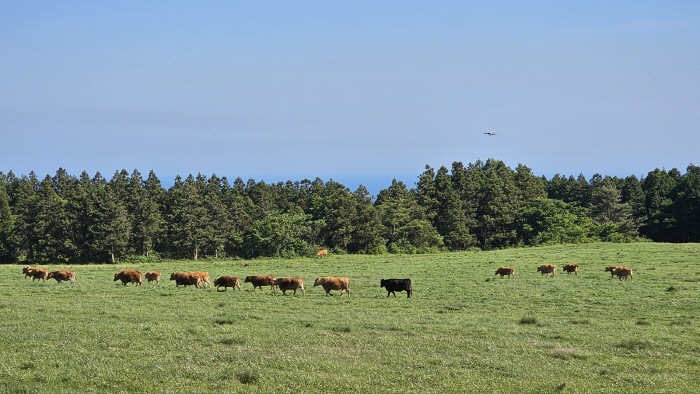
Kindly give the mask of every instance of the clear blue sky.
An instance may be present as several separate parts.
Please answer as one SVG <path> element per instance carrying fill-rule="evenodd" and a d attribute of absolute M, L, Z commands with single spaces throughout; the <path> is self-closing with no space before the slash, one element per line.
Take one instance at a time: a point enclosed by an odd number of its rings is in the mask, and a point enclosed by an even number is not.
<path fill-rule="evenodd" d="M 72 174 L 101 172 L 108 180 L 116 169 L 155 171 L 164 183 L 171 183 L 175 175 L 204 174 L 273 182 L 318 177 L 337 180 L 354 190 L 361 181 L 375 194 L 395 177 L 411 186 L 427 164 L 434 167 L 496 158 L 513 168 L 523 162 L 537 175 L 643 175 L 656 168 L 685 168 L 689 163 L 700 164 L 700 2 L 690 1 L 45 1 L 4 1 L 0 2 L 0 171 L 26 174 L 33 170 L 41 177 L 62 167 Z"/>

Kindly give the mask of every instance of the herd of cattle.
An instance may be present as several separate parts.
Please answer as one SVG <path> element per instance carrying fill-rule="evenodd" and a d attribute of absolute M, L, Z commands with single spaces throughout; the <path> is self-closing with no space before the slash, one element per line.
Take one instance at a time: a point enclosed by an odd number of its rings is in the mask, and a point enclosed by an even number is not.
<path fill-rule="evenodd" d="M 623 277 L 626 281 L 628 277 L 633 280 L 632 268 L 624 266 L 605 266 L 605 272 L 610 272 L 613 279 L 616 275 L 621 282 Z M 545 264 L 537 267 L 537 272 L 541 272 L 542 276 L 551 274 L 553 278 L 557 272 L 557 266 L 553 264 Z M 511 267 L 507 267 L 503 266 L 495 270 L 495 275 L 500 275 L 501 278 L 507 277 L 510 278 L 514 278 L 515 274 L 515 269 Z M 568 264 L 563 267 L 564 271 L 569 274 L 573 273 L 578 276 L 579 264 Z"/>
<path fill-rule="evenodd" d="M 274 292 L 278 288 L 285 296 L 287 290 L 293 290 L 293 295 L 298 289 L 305 295 L 305 287 L 303 278 L 293 277 L 277 277 L 270 275 L 254 275 L 245 277 L 244 283 L 251 283 L 254 291 L 257 287 L 262 290 L 264 286 L 269 286 Z M 170 281 L 175 281 L 177 288 L 181 285 L 185 287 L 191 285 L 197 288 L 211 287 L 209 272 L 200 272 L 193 271 L 187 272 L 171 273 Z M 76 276 L 75 271 L 55 271 L 49 272 L 45 269 L 28 266 L 23 268 L 24 278 L 31 277 L 33 281 L 37 279 L 43 280 L 56 279 L 59 283 L 70 280 L 74 285 Z M 137 270 L 124 270 L 114 274 L 114 281 L 121 281 L 125 287 L 129 282 L 138 285 L 142 285 L 144 276 L 150 284 L 150 282 L 160 283 L 161 273 L 157 271 L 147 272 L 143 274 Z M 326 291 L 326 296 L 330 296 L 332 290 L 340 290 L 341 297 L 345 293 L 350 296 L 349 286 L 350 282 L 349 278 L 343 277 L 319 277 L 314 280 L 314 287 L 321 286 Z M 412 291 L 410 279 L 381 279 L 380 286 L 387 290 L 387 298 L 392 294 L 396 297 L 395 292 L 406 291 L 409 299 L 411 297 Z M 229 287 L 241 291 L 241 283 L 239 277 L 221 276 L 213 282 L 218 291 L 223 287 L 225 292 Z"/>

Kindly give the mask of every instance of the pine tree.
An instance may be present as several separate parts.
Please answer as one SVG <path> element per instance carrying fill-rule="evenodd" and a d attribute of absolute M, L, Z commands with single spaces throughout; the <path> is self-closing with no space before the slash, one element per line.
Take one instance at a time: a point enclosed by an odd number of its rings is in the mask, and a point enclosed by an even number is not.
<path fill-rule="evenodd" d="M 15 243 L 14 230 L 15 220 L 10 209 L 9 201 L 9 197 L 6 191 L 5 183 L 4 181 L 0 183 L 0 263 L 4 264 L 17 262 L 17 253 Z"/>

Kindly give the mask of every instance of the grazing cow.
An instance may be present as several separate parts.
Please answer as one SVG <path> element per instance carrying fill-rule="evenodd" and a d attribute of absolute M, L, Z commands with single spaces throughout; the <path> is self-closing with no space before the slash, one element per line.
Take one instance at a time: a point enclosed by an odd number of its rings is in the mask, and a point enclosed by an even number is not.
<path fill-rule="evenodd" d="M 344 290 L 347 294 L 349 298 L 350 294 L 349 289 L 349 278 L 343 277 L 322 277 L 315 279 L 314 286 L 322 286 L 325 291 L 327 296 L 333 295 L 329 292 L 332 290 L 341 290 L 340 296 L 342 296 Z"/>
<path fill-rule="evenodd" d="M 150 272 L 146 272 L 144 275 L 149 283 L 153 281 L 156 281 L 157 284 L 159 284 L 161 275 L 161 273 L 157 271 L 152 271 Z"/>
<path fill-rule="evenodd" d="M 211 288 L 211 284 L 209 278 L 209 273 L 207 272 L 200 272 L 192 271 L 186 273 L 190 274 L 195 275 L 200 277 L 202 281 L 202 287 L 207 286 Z"/>
<path fill-rule="evenodd" d="M 25 279 L 29 276 L 31 276 L 29 271 L 36 270 L 36 267 L 30 266 L 24 266 L 22 270 L 23 274 L 25 274 Z"/>
<path fill-rule="evenodd" d="M 304 282 L 302 278 L 281 277 L 283 278 L 276 278 L 274 283 L 283 293 L 283 295 L 286 295 L 286 290 L 294 290 L 293 296 L 298 288 L 305 296 L 305 291 Z"/>
<path fill-rule="evenodd" d="M 328 255 L 328 250 L 326 249 L 324 249 L 317 252 L 317 257 L 320 258 L 327 257 Z"/>
<path fill-rule="evenodd" d="M 411 298 L 412 292 L 411 279 L 381 279 L 380 283 L 380 287 L 384 287 L 388 292 L 387 299 L 392 292 L 396 299 L 396 291 L 407 291 L 407 298 Z"/>
<path fill-rule="evenodd" d="M 500 275 L 500 276 L 502 280 L 504 276 L 508 276 L 510 279 L 512 276 L 513 280 L 515 275 L 515 269 L 511 267 L 507 267 L 503 266 L 495 270 L 495 275 Z"/>
<path fill-rule="evenodd" d="M 617 269 L 623 267 L 621 266 L 606 266 L 605 268 L 605 272 L 610 272 L 611 274 L 611 279 L 614 278 L 614 271 Z"/>
<path fill-rule="evenodd" d="M 546 265 L 541 265 L 537 267 L 537 272 L 541 272 L 543 274 L 541 275 L 549 274 L 551 273 L 553 278 L 556 275 L 557 267 L 556 265 L 550 264 L 544 264 Z"/>
<path fill-rule="evenodd" d="M 232 287 L 235 291 L 236 287 L 241 292 L 240 279 L 236 277 L 225 276 L 221 276 L 214 281 L 214 286 L 216 286 L 218 291 L 220 287 L 224 287 L 226 292 L 228 287 Z"/>
<path fill-rule="evenodd" d="M 38 268 L 33 268 L 29 270 L 27 274 L 32 277 L 32 282 L 36 279 L 43 279 L 45 282 L 48 276 L 48 272 L 46 269 Z"/>
<path fill-rule="evenodd" d="M 186 287 L 189 285 L 194 285 L 196 289 L 201 287 L 201 278 L 199 275 L 195 275 L 188 273 L 180 272 L 182 273 L 172 273 L 170 279 L 171 280 L 175 280 L 177 288 L 180 284 Z"/>
<path fill-rule="evenodd" d="M 123 285 L 126 286 L 128 282 L 134 283 L 139 286 L 142 285 L 142 273 L 136 270 L 124 270 L 115 274 L 114 281 L 121 280 Z"/>
<path fill-rule="evenodd" d="M 568 264 L 563 267 L 563 270 L 569 274 L 574 273 L 577 275 L 579 266 L 578 264 Z"/>
<path fill-rule="evenodd" d="M 624 277 L 626 281 L 628 276 L 633 280 L 632 269 L 628 267 L 619 267 L 613 271 L 614 275 L 617 275 L 618 279 L 621 281 L 623 276 Z"/>
<path fill-rule="evenodd" d="M 76 279 L 76 275 L 75 271 L 69 271 L 59 270 L 57 271 L 53 271 L 48 274 L 46 279 L 55 279 L 59 284 L 63 281 L 70 281 L 73 285 Z"/>
<path fill-rule="evenodd" d="M 261 275 L 255 275 L 251 276 L 246 276 L 244 283 L 248 283 L 249 282 L 253 284 L 254 288 L 260 287 L 261 291 L 263 286 L 271 286 L 271 290 L 275 290 L 275 282 L 276 278 L 271 275 L 267 276 Z"/>

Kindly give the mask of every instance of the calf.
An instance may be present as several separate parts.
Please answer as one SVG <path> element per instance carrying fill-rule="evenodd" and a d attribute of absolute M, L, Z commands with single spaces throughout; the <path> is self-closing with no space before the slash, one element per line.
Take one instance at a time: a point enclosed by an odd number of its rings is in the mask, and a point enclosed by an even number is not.
<path fill-rule="evenodd" d="M 52 278 L 56 280 L 59 284 L 63 281 L 70 281 L 73 285 L 76 279 L 76 275 L 75 271 L 67 271 L 59 270 L 57 271 L 53 271 L 49 273 L 46 278 L 47 280 Z"/>
<path fill-rule="evenodd" d="M 396 297 L 395 291 L 407 291 L 407 298 L 410 298 L 412 294 L 411 279 L 381 279 L 380 283 L 380 287 L 384 287 L 388 292 L 387 299 L 391 293 Z"/>
<path fill-rule="evenodd" d="M 201 278 L 200 276 L 182 272 L 183 273 L 172 273 L 170 279 L 171 280 L 175 280 L 177 288 L 180 284 L 186 287 L 189 285 L 193 285 L 197 288 L 201 288 Z"/>
<path fill-rule="evenodd" d="M 620 281 L 621 281 L 623 276 L 624 277 L 626 281 L 628 276 L 633 280 L 632 269 L 628 267 L 619 267 L 613 271 L 613 274 L 617 276 Z"/>
<path fill-rule="evenodd" d="M 275 282 L 276 278 L 271 275 L 266 276 L 262 275 L 255 275 L 251 276 L 246 276 L 244 283 L 248 283 L 249 282 L 253 284 L 254 288 L 260 287 L 261 291 L 263 286 L 271 286 L 271 290 L 275 290 Z"/>
<path fill-rule="evenodd" d="M 199 272 L 194 271 L 190 272 L 186 272 L 189 274 L 195 275 L 200 277 L 202 281 L 202 287 L 207 286 L 211 288 L 211 284 L 209 280 L 209 273 L 207 272 Z"/>
<path fill-rule="evenodd" d="M 157 271 L 154 271 L 150 272 L 146 272 L 144 275 L 149 283 L 153 281 L 156 281 L 157 284 L 159 284 L 161 273 Z"/>
<path fill-rule="evenodd" d="M 327 296 L 333 295 L 329 292 L 332 290 L 341 290 L 340 296 L 342 296 L 344 290 L 347 294 L 349 298 L 350 294 L 349 289 L 349 278 L 343 277 L 322 277 L 315 279 L 314 286 L 322 286 L 325 291 Z"/>
<path fill-rule="evenodd" d="M 495 270 L 495 275 L 500 275 L 500 276 L 502 280 L 504 276 L 508 276 L 510 278 L 514 278 L 515 274 L 514 268 L 510 267 L 506 267 L 504 266 Z"/>
<path fill-rule="evenodd" d="M 226 291 L 228 287 L 232 287 L 235 291 L 236 287 L 241 292 L 240 279 L 236 277 L 225 276 L 221 276 L 214 281 L 214 286 L 216 286 L 218 291 L 220 287 L 224 287 L 225 291 Z"/>
<path fill-rule="evenodd" d="M 48 276 L 48 272 L 46 269 L 38 268 L 31 268 L 27 274 L 31 277 L 33 282 L 36 279 L 40 279 L 46 281 L 46 280 Z"/>
<path fill-rule="evenodd" d="M 326 249 L 324 249 L 317 252 L 317 257 L 320 258 L 327 257 L 328 255 L 328 250 Z"/>
<path fill-rule="evenodd" d="M 549 274 L 551 273 L 553 278 L 556 275 L 557 267 L 556 265 L 550 264 L 544 264 L 546 265 L 541 265 L 537 267 L 537 272 L 541 272 L 543 274 L 541 275 Z"/>
<path fill-rule="evenodd" d="M 134 283 L 139 286 L 142 285 L 142 273 L 136 270 L 124 270 L 115 274 L 114 281 L 121 280 L 123 285 L 125 286 L 129 283 Z"/>
<path fill-rule="evenodd" d="M 294 295 L 296 294 L 296 290 L 299 289 L 301 290 L 302 294 L 305 294 L 304 282 L 302 278 L 294 278 L 285 277 L 281 278 L 276 278 L 274 283 L 283 293 L 283 295 L 286 295 L 286 290 L 294 290 Z"/>
<path fill-rule="evenodd" d="M 622 266 L 606 266 L 605 268 L 605 272 L 610 272 L 611 274 L 611 279 L 614 278 L 615 273 L 613 272 L 619 268 L 624 267 Z"/>
<path fill-rule="evenodd" d="M 28 273 L 33 270 L 36 270 L 36 267 L 30 266 L 24 266 L 22 270 L 23 274 L 25 274 L 25 279 L 30 276 L 32 276 Z"/>
<path fill-rule="evenodd" d="M 569 274 L 574 273 L 575 273 L 576 276 L 578 271 L 579 265 L 577 264 L 568 264 L 563 267 L 563 270 Z"/>

